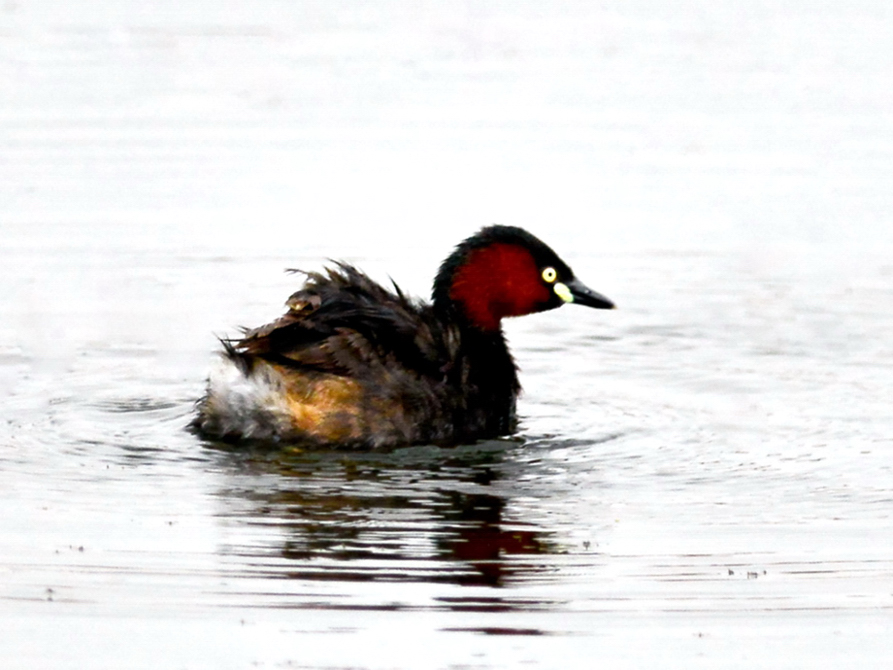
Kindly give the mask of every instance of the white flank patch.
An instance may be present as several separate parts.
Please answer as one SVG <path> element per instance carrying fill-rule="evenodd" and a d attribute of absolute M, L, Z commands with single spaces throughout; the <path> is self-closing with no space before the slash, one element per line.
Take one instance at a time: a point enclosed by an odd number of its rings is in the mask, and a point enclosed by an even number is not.
<path fill-rule="evenodd" d="M 214 416 L 228 432 L 236 432 L 247 438 L 269 439 L 278 434 L 281 428 L 287 428 L 289 413 L 283 395 L 283 391 L 279 375 L 264 363 L 258 363 L 247 377 L 240 367 L 227 358 L 222 357 L 210 372 L 206 411 Z"/>

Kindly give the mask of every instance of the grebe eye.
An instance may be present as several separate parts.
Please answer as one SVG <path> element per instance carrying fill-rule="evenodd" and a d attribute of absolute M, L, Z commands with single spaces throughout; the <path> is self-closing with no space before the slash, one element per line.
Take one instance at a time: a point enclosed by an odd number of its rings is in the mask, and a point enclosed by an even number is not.
<path fill-rule="evenodd" d="M 552 267 L 547 267 L 543 269 L 541 277 L 548 283 L 553 283 L 557 278 L 557 271 Z"/>

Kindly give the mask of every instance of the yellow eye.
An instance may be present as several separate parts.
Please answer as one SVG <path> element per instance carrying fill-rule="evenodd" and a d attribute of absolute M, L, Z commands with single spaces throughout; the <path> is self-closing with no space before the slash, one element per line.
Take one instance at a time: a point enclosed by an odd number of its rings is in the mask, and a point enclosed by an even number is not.
<path fill-rule="evenodd" d="M 557 278 L 557 271 L 552 267 L 547 267 L 543 269 L 541 277 L 548 283 L 553 283 Z"/>

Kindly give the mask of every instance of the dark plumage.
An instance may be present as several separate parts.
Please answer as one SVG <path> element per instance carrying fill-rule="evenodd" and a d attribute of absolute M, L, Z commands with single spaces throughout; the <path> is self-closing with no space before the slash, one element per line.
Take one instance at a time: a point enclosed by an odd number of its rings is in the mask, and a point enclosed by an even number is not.
<path fill-rule="evenodd" d="M 433 300 L 429 305 L 407 298 L 396 285 L 391 292 L 349 264 L 341 263 L 323 273 L 308 273 L 304 287 L 287 300 L 288 311 L 275 322 L 246 332 L 240 340 L 224 341 L 223 365 L 210 377 L 207 394 L 199 401 L 193 426 L 207 436 L 227 440 L 282 440 L 347 448 L 376 448 L 417 443 L 453 444 L 510 433 L 516 425 L 515 402 L 520 388 L 515 366 L 501 329 L 501 318 L 555 308 L 568 301 L 605 309 L 614 305 L 578 282 L 569 267 L 546 245 L 520 228 L 492 225 L 465 241 L 443 262 L 434 283 Z"/>

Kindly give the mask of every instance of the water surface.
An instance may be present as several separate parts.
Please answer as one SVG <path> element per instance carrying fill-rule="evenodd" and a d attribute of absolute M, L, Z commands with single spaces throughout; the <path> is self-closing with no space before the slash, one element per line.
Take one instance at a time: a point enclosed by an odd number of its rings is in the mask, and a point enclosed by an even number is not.
<path fill-rule="evenodd" d="M 3 7 L 0 119 L 0 287 L 0 611 L 3 667 L 365 668 L 636 667 L 887 667 L 893 626 L 893 422 L 890 418 L 893 314 L 891 157 L 889 20 L 881 2 L 819 8 L 798 2 L 742 10 L 733 3 L 626 3 L 616 10 L 566 3 L 546 13 L 532 5 L 444 8 L 410 16 L 399 3 L 369 11 L 351 3 L 153 6 L 153 11 L 44 2 Z M 390 275 L 412 294 L 425 296 L 440 259 L 464 236 L 493 221 L 527 226 L 561 253 L 584 281 L 619 303 L 613 313 L 571 307 L 506 323 L 525 389 L 516 436 L 452 449 L 422 446 L 370 454 L 230 447 L 202 440 L 185 430 L 221 336 L 276 317 L 297 279 L 283 268 L 319 269 L 329 257 L 351 259 L 383 282 Z"/>

